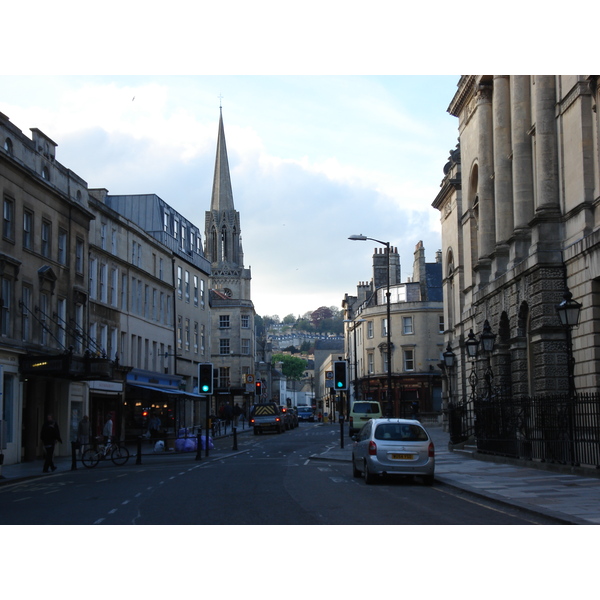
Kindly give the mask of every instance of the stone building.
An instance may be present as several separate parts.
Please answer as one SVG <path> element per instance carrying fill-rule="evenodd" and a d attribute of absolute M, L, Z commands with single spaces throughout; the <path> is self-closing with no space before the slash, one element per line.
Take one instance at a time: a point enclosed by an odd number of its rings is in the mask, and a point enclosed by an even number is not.
<path fill-rule="evenodd" d="M 472 365 L 476 373 L 490 366 L 495 384 L 515 394 L 549 394 L 569 390 L 567 334 L 555 311 L 568 289 L 582 306 L 580 324 L 572 330 L 575 386 L 578 391 L 597 391 L 600 373 L 598 358 L 600 321 L 595 318 L 600 299 L 599 131 L 597 76 L 488 76 L 462 75 L 447 111 L 458 118 L 459 143 L 445 168 L 441 189 L 432 205 L 440 211 L 442 228 L 446 340 L 458 359 L 451 392 L 463 398 L 468 392 L 470 371 L 464 345 L 471 330 L 479 337 L 487 320 L 496 339 L 492 354 Z"/>
<path fill-rule="evenodd" d="M 220 113 L 213 185 L 210 209 L 205 216 L 205 255 L 211 266 L 209 303 L 212 325 L 210 360 L 213 364 L 215 379 L 215 394 L 219 405 L 224 403 L 248 405 L 254 401 L 254 385 L 246 383 L 246 376 L 255 374 L 255 340 L 254 323 L 255 311 L 251 296 L 251 273 L 249 268 L 245 268 L 242 244 L 240 216 L 234 205 L 222 114 Z M 263 390 L 263 394 L 269 394 L 270 390 Z"/>
<path fill-rule="evenodd" d="M 385 413 L 389 408 L 394 416 L 411 416 L 413 403 L 417 402 L 421 413 L 439 414 L 441 410 L 442 385 L 439 364 L 443 346 L 444 327 L 441 278 L 441 254 L 437 252 L 435 262 L 427 264 L 423 245 L 420 241 L 415 248 L 412 279 L 401 284 L 400 258 L 396 248 L 391 247 L 389 256 L 391 365 L 388 371 L 387 314 L 387 249 L 375 249 L 373 257 L 373 280 L 369 283 L 359 283 L 356 296 L 346 295 L 342 303 L 346 324 L 346 357 L 349 363 L 349 375 L 352 401 L 359 399 L 372 399 L 380 402 Z M 388 397 L 388 378 L 391 374 L 392 394 Z"/>
<path fill-rule="evenodd" d="M 31 140 L 0 113 L 0 191 L 3 208 L 3 227 L 0 242 L 0 378 L 2 386 L 0 400 L 0 453 L 7 464 L 36 458 L 43 454 L 39 433 L 46 414 L 52 413 L 60 428 L 63 442 L 57 453 L 70 452 L 70 441 L 74 439 L 79 421 L 87 404 L 89 381 L 113 379 L 113 370 L 108 357 L 92 354 L 84 334 L 88 331 L 88 239 L 90 222 L 95 218 L 88 205 L 88 191 L 86 182 L 56 160 L 56 143 L 38 129 L 31 129 Z"/>

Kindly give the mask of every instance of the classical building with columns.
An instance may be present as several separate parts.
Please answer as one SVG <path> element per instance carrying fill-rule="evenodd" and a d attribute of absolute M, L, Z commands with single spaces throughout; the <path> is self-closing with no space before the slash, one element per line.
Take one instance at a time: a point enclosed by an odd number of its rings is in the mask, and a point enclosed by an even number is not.
<path fill-rule="evenodd" d="M 440 211 L 442 227 L 445 342 L 457 357 L 450 392 L 464 398 L 468 393 L 470 371 L 492 373 L 494 383 L 515 395 L 555 394 L 568 391 L 572 382 L 578 392 L 597 391 L 600 377 L 599 351 L 600 345 L 600 212 L 598 82 L 597 76 L 505 76 L 462 75 L 447 111 L 458 119 L 459 141 L 444 170 L 444 178 L 433 206 Z M 471 331 L 479 338 L 487 321 L 495 338 L 494 350 L 483 360 L 468 363 L 465 344 Z M 578 326 L 568 329 L 561 325 L 556 309 L 568 290 L 582 306 Z M 568 339 L 571 334 L 573 363 L 569 361 Z M 574 364 L 574 378 L 570 376 L 569 364 Z"/>

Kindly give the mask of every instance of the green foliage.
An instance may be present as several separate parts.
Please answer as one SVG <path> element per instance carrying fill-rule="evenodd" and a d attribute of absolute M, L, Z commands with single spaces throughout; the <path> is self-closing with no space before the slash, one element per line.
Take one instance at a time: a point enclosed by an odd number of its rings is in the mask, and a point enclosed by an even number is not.
<path fill-rule="evenodd" d="M 278 362 L 282 362 L 282 373 L 289 379 L 298 381 L 303 375 L 307 365 L 307 361 L 298 357 L 285 354 L 274 354 L 272 357 L 272 363 L 275 368 Z"/>

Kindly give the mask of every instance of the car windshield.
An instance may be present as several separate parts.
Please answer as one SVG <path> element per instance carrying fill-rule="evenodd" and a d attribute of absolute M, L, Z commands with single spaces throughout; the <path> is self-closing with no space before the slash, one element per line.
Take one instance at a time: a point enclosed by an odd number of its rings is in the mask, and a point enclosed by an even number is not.
<path fill-rule="evenodd" d="M 428 436 L 425 430 L 421 427 L 415 424 L 399 423 L 384 423 L 377 426 L 374 437 L 378 440 L 401 441 L 428 441 Z"/>
<path fill-rule="evenodd" d="M 353 406 L 353 412 L 360 413 L 368 413 L 370 414 L 379 412 L 377 404 L 366 402 L 355 402 Z"/>

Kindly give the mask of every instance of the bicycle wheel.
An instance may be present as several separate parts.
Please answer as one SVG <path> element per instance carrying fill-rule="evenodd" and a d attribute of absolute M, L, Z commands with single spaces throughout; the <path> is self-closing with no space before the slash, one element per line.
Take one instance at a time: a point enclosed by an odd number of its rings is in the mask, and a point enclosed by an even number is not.
<path fill-rule="evenodd" d="M 122 446 L 115 446 L 111 453 L 111 458 L 112 462 L 116 465 L 124 465 L 128 461 L 129 457 L 129 452 L 126 447 Z"/>
<path fill-rule="evenodd" d="M 82 461 L 83 465 L 87 468 L 93 468 L 98 464 L 99 460 L 99 455 L 97 451 L 91 448 L 85 451 L 82 456 Z"/>

